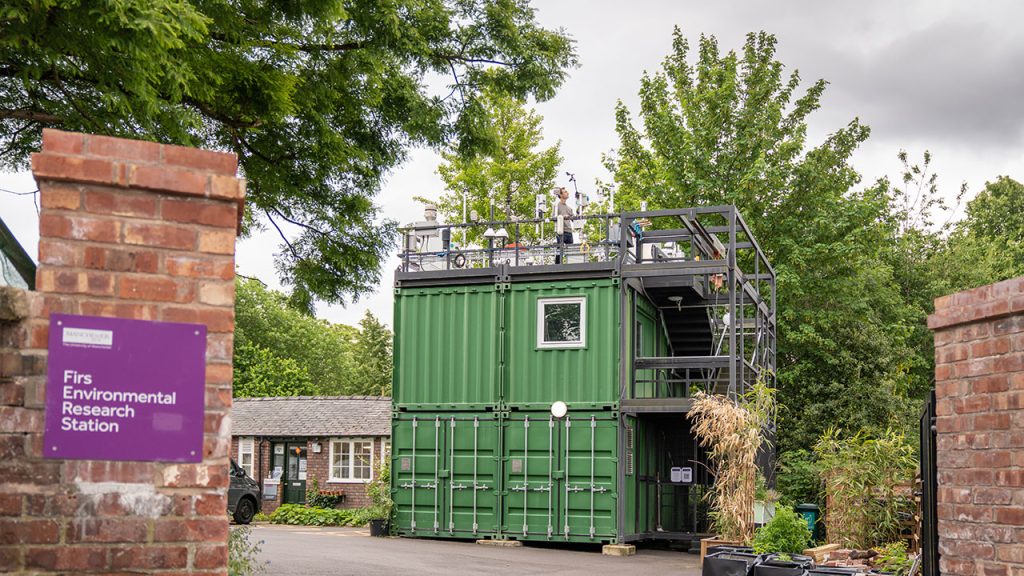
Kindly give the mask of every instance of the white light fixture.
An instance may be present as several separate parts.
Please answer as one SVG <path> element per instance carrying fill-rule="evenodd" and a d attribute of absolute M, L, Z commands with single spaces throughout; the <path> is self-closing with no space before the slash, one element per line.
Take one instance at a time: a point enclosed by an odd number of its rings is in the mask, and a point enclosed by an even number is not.
<path fill-rule="evenodd" d="M 726 326 L 730 326 L 731 322 L 731 317 L 729 313 L 725 313 L 723 317 L 723 324 Z"/>
<path fill-rule="evenodd" d="M 484 237 L 487 238 L 493 238 L 497 235 L 495 231 L 492 227 L 488 227 L 484 233 Z"/>
<path fill-rule="evenodd" d="M 560 419 L 567 414 L 568 408 L 565 402 L 559 400 L 554 402 L 551 406 L 551 413 L 555 418 Z"/>
<path fill-rule="evenodd" d="M 498 230 L 494 232 L 494 237 L 499 238 L 508 238 L 509 235 L 507 231 L 504 227 L 502 227 L 498 229 Z"/>
<path fill-rule="evenodd" d="M 677 310 L 681 311 L 681 304 L 683 299 L 682 297 L 677 295 L 678 296 L 670 296 L 669 295 L 668 300 L 673 303 L 677 305 Z"/>

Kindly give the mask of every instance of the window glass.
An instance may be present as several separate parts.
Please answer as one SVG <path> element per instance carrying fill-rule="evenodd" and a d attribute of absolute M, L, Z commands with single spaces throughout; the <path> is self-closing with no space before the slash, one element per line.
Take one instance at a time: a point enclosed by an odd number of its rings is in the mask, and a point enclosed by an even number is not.
<path fill-rule="evenodd" d="M 585 347 L 586 325 L 586 315 L 585 298 L 581 297 L 538 299 L 538 347 L 557 348 L 574 348 Z"/>
<path fill-rule="evenodd" d="M 254 438 L 250 437 L 243 437 L 239 439 L 239 452 L 237 462 L 240 467 L 251 477 L 254 477 L 253 463 L 254 461 Z"/>
<path fill-rule="evenodd" d="M 330 445 L 331 457 L 331 464 L 330 481 L 363 481 L 372 479 L 372 441 L 366 440 L 339 440 L 332 440 Z"/>

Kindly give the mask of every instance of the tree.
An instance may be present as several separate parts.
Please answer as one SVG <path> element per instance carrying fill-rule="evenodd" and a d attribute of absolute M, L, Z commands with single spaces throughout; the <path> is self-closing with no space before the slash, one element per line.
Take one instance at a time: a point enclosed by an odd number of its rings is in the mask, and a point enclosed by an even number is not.
<path fill-rule="evenodd" d="M 947 251 L 936 258 L 936 268 L 944 271 L 947 284 L 945 293 L 971 288 L 997 281 L 1024 275 L 1024 185 L 1008 176 L 1000 176 L 993 182 L 986 182 L 985 187 L 967 206 L 967 217 L 957 224 L 949 239 Z"/>
<path fill-rule="evenodd" d="M 391 392 L 393 359 L 392 352 L 392 332 L 368 311 L 359 323 L 360 330 L 355 339 L 353 354 L 353 362 L 357 369 L 356 381 L 353 393 L 368 395 L 390 396 Z"/>
<path fill-rule="evenodd" d="M 488 153 L 469 158 L 462 156 L 454 148 L 441 153 L 444 161 L 437 169 L 448 191 L 437 204 L 440 213 L 450 222 L 461 222 L 463 218 L 463 194 L 466 194 L 466 212 L 474 210 L 484 218 L 488 218 L 491 202 L 496 205 L 496 218 L 535 218 L 535 194 L 549 192 L 554 185 L 558 166 L 563 162 L 559 151 L 560 143 L 541 150 L 537 150 L 542 138 L 541 122 L 543 118 L 527 107 L 523 101 L 500 93 L 488 92 L 483 95 L 482 102 L 495 145 Z M 523 226 L 519 229 L 522 238 L 532 241 L 537 239 L 533 226 Z M 482 231 L 470 229 L 466 240 L 478 242 L 482 239 Z M 551 195 L 548 206 L 555 200 Z"/>
<path fill-rule="evenodd" d="M 357 329 L 343 325 L 332 325 L 325 321 L 310 317 L 288 306 L 288 299 L 284 294 L 268 289 L 257 280 L 239 278 L 236 284 L 236 326 L 234 343 L 236 371 L 241 361 L 243 366 L 267 366 L 277 362 L 294 362 L 307 376 L 317 395 L 344 395 L 357 393 L 358 370 L 353 360 Z M 291 368 L 281 367 L 286 372 Z"/>
<path fill-rule="evenodd" d="M 247 344 L 236 348 L 234 358 L 234 368 L 233 397 L 239 398 L 252 397 L 316 395 L 317 391 L 307 371 L 294 359 L 278 357 L 268 350 L 251 344 Z"/>
<path fill-rule="evenodd" d="M 526 0 L 426 0 L 312 2 L 201 0 L 11 0 L 0 12 L 0 166 L 20 169 L 40 143 L 41 128 L 50 127 L 235 151 L 248 184 L 246 230 L 268 224 L 280 233 L 284 244 L 276 258 L 280 275 L 308 308 L 312 298 L 341 303 L 377 286 L 380 264 L 394 240 L 394 222 L 381 218 L 372 200 L 385 174 L 400 163 L 411 145 L 441 146 L 456 140 L 465 155 L 492 147 L 481 93 L 489 90 L 519 98 L 550 99 L 576 61 L 572 42 L 563 31 L 540 28 Z M 434 93 L 437 76 L 449 78 L 450 92 Z"/>
<path fill-rule="evenodd" d="M 775 59 L 776 37 L 763 32 L 748 35 L 741 55 L 731 52 L 721 54 L 715 37 L 701 36 L 695 65 L 689 62 L 690 50 L 686 38 L 676 28 L 672 50 L 659 72 L 642 77 L 640 93 L 641 127 L 634 126 L 629 110 L 620 102 L 615 113 L 620 147 L 604 159 L 614 179 L 617 208 L 635 209 L 645 199 L 650 209 L 722 204 L 736 204 L 776 268 L 778 279 L 779 448 L 809 448 L 828 425 L 875 429 L 902 422 L 911 407 L 902 360 L 914 353 L 908 338 L 915 312 L 903 300 L 884 255 L 897 231 L 892 216 L 888 186 L 880 183 L 858 191 L 859 175 L 850 164 L 851 155 L 870 133 L 856 118 L 812 148 L 806 141 L 807 117 L 818 108 L 826 83 L 819 79 L 797 97 L 800 79 L 798 71 L 783 77 L 783 64 Z"/>

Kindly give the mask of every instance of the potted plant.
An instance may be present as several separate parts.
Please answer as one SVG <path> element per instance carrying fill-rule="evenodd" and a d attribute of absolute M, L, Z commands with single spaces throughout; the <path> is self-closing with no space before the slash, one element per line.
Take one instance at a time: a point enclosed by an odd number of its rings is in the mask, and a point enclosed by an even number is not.
<path fill-rule="evenodd" d="M 369 522 L 371 536 L 386 536 L 390 531 L 390 522 L 394 505 L 391 494 L 390 469 L 390 460 L 386 458 L 381 458 L 374 467 L 374 477 L 367 485 L 367 495 L 372 503 L 368 510 Z"/>
<path fill-rule="evenodd" d="M 701 446 L 707 448 L 711 470 L 716 480 L 708 494 L 712 526 L 717 536 L 701 540 L 702 564 L 709 547 L 727 545 L 743 546 L 752 540 L 754 529 L 754 508 L 758 467 L 755 459 L 763 441 L 763 430 L 774 421 L 775 407 L 774 390 L 759 380 L 739 401 L 720 395 L 709 395 L 698 391 L 690 413 L 693 423 L 693 432 Z"/>
<path fill-rule="evenodd" d="M 812 558 L 798 554 L 806 548 L 811 539 L 811 532 L 805 519 L 791 508 L 779 505 L 772 520 L 755 532 L 752 547 L 756 553 L 767 555 L 762 563 L 754 567 L 754 576 L 800 576 L 814 563 Z"/>

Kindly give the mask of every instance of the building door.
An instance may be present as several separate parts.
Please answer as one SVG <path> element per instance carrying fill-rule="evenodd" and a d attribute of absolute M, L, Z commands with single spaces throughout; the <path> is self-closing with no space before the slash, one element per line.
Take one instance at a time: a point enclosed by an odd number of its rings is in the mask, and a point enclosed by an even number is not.
<path fill-rule="evenodd" d="M 281 481 L 284 486 L 283 495 L 283 503 L 305 504 L 306 483 L 307 449 L 305 443 L 289 442 L 285 444 L 285 457 L 284 476 Z"/>

